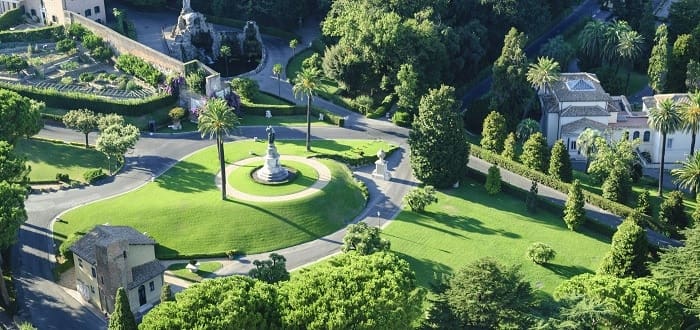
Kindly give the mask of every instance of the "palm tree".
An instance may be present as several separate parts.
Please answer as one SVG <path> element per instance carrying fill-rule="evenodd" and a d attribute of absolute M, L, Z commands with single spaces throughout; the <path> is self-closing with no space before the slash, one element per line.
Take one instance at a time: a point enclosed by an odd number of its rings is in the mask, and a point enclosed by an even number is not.
<path fill-rule="evenodd" d="M 587 172 L 591 160 L 597 151 L 596 146 L 596 141 L 602 137 L 600 131 L 591 128 L 587 128 L 580 133 L 576 141 L 577 147 L 580 153 L 586 156 L 586 162 L 585 169 Z"/>
<path fill-rule="evenodd" d="M 229 135 L 230 130 L 236 128 L 239 124 L 239 120 L 235 113 L 233 108 L 228 105 L 225 100 L 217 98 L 208 100 L 199 116 L 198 123 L 198 129 L 202 136 L 209 135 L 210 138 L 216 136 L 216 141 L 220 165 L 222 184 L 222 200 L 226 199 L 226 178 L 225 169 L 224 140 L 224 135 Z"/>
<path fill-rule="evenodd" d="M 544 94 L 548 93 L 549 86 L 554 82 L 558 80 L 560 76 L 560 64 L 553 59 L 548 57 L 539 57 L 537 63 L 533 63 L 529 65 L 529 69 L 526 75 L 527 81 L 535 88 L 539 90 L 544 90 Z"/>
<path fill-rule="evenodd" d="M 618 37 L 618 43 L 616 49 L 622 61 L 626 60 L 631 65 L 627 73 L 626 85 L 625 86 L 625 92 L 626 94 L 629 85 L 630 75 L 633 68 L 633 63 L 641 53 L 641 49 L 644 42 L 642 35 L 635 31 L 631 30 L 621 32 Z"/>
<path fill-rule="evenodd" d="M 595 58 L 599 59 L 603 57 L 604 48 L 607 36 L 606 35 L 608 29 L 607 25 L 603 22 L 595 20 L 592 20 L 585 25 L 579 37 L 580 50 L 584 54 L 591 58 Z"/>
<path fill-rule="evenodd" d="M 276 64 L 274 64 L 272 68 L 272 72 L 276 77 L 278 81 L 278 96 L 281 96 L 281 76 L 283 69 L 283 68 L 282 64 L 278 63 Z"/>
<path fill-rule="evenodd" d="M 524 142 L 533 134 L 540 131 L 540 127 L 538 122 L 530 118 L 526 118 L 519 123 L 516 128 L 516 135 L 520 142 Z"/>
<path fill-rule="evenodd" d="M 690 155 L 686 161 L 682 162 L 681 167 L 672 170 L 671 174 L 676 178 L 675 181 L 680 187 L 689 189 L 693 194 L 697 193 L 700 188 L 700 154 Z"/>
<path fill-rule="evenodd" d="M 226 67 L 226 76 L 229 76 L 229 59 L 231 55 L 232 57 L 232 51 L 231 47 L 227 45 L 223 45 L 220 49 L 220 55 L 224 57 L 224 59 Z"/>
<path fill-rule="evenodd" d="M 306 115 L 307 119 L 307 124 L 306 147 L 307 151 L 311 151 L 310 140 L 310 113 L 312 98 L 319 86 L 320 82 L 320 71 L 314 67 L 308 67 L 299 72 L 295 79 L 295 83 L 293 87 L 293 92 L 296 98 L 298 94 L 304 94 L 307 98 L 307 111 Z"/>
<path fill-rule="evenodd" d="M 619 20 L 612 23 L 606 25 L 605 38 L 605 43 L 603 47 L 602 53 L 603 59 L 607 60 L 609 63 L 614 61 L 619 55 L 617 48 L 620 42 L 621 36 L 625 33 L 632 31 L 632 30 L 628 23 L 622 20 Z"/>
<path fill-rule="evenodd" d="M 666 146 L 667 134 L 673 133 L 682 127 L 682 119 L 676 103 L 671 98 L 667 98 L 659 103 L 656 108 L 651 109 L 649 113 L 648 120 L 649 126 L 662 134 L 662 140 L 661 161 L 659 174 L 658 193 L 661 197 L 663 193 L 662 189 L 663 185 L 664 167 Z"/>
<path fill-rule="evenodd" d="M 694 93 L 689 93 L 689 102 L 682 107 L 682 115 L 685 131 L 691 133 L 692 139 L 691 138 L 690 155 L 694 155 L 695 143 L 697 133 L 700 129 L 700 92 Z"/>

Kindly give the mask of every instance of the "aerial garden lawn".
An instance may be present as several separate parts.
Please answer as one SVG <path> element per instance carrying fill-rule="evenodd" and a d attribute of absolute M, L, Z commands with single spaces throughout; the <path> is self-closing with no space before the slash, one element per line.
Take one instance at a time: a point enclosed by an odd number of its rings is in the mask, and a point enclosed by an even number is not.
<path fill-rule="evenodd" d="M 84 232 L 98 224 L 127 225 L 146 233 L 157 241 L 156 256 L 165 259 L 210 256 L 224 256 L 226 251 L 235 249 L 247 253 L 265 252 L 294 245 L 315 239 L 338 230 L 354 219 L 364 207 L 365 201 L 360 188 L 345 165 L 331 160 L 319 160 L 331 170 L 332 180 L 324 189 L 310 196 L 286 202 L 255 203 L 230 200 L 222 201 L 220 191 L 213 180 L 219 171 L 216 148 L 212 146 L 196 153 L 179 163 L 155 180 L 132 192 L 70 211 L 60 216 L 61 221 L 56 221 L 53 229 L 58 245 L 70 235 L 76 232 Z M 305 156 L 332 154 L 352 158 L 376 154 L 379 148 L 389 150 L 395 147 L 381 141 L 367 140 L 325 140 L 312 142 L 314 153 L 305 152 L 304 141 L 277 141 L 279 154 Z M 245 141 L 226 143 L 226 162 L 230 163 L 249 157 L 251 152 L 260 155 L 265 153 L 267 142 Z"/>
<path fill-rule="evenodd" d="M 107 169 L 107 160 L 104 154 L 94 149 L 86 149 L 83 147 L 68 144 L 58 143 L 37 139 L 20 139 L 15 147 L 17 153 L 27 158 L 27 165 L 31 166 L 31 171 L 29 175 L 30 181 L 35 182 L 56 180 L 56 173 L 63 173 L 68 174 L 71 180 L 83 181 L 83 175 L 85 171 L 97 168 Z"/>
<path fill-rule="evenodd" d="M 567 229 L 560 215 L 541 210 L 534 214 L 527 213 L 524 201 L 503 192 L 494 196 L 488 195 L 481 184 L 468 180 L 459 188 L 438 193 L 439 202 L 426 208 L 426 213 L 417 213 L 407 210 L 402 211 L 383 232 L 383 237 L 391 241 L 391 250 L 398 253 L 410 263 L 415 272 L 420 285 L 428 287 L 444 274 L 452 273 L 468 263 L 483 257 L 491 257 L 505 264 L 521 266 L 521 271 L 533 287 L 549 294 L 563 281 L 577 274 L 595 271 L 609 247 L 610 239 L 602 235 L 585 230 L 574 232 Z M 525 257 L 526 250 L 533 242 L 543 242 L 553 247 L 557 254 L 547 267 L 536 265 Z"/>

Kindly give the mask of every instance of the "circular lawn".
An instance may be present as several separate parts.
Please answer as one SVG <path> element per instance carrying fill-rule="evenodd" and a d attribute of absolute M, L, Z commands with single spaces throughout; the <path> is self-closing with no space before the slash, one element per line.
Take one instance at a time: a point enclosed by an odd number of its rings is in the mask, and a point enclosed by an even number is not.
<path fill-rule="evenodd" d="M 282 184 L 268 185 L 256 182 L 252 177 L 253 172 L 262 166 L 264 161 L 262 159 L 241 166 L 232 171 L 230 175 L 228 175 L 226 179 L 230 186 L 244 193 L 259 196 L 281 196 L 296 193 L 304 190 L 308 188 L 318 180 L 319 176 L 318 172 L 311 166 L 300 162 L 288 160 L 283 160 L 280 162 L 282 166 L 292 169 L 296 171 L 295 177 L 288 182 Z"/>

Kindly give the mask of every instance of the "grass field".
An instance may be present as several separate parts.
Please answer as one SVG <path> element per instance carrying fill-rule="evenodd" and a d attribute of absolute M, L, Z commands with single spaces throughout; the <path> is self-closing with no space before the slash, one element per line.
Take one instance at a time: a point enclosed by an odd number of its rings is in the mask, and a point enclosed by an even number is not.
<path fill-rule="evenodd" d="M 83 181 L 83 173 L 90 169 L 101 168 L 107 171 L 107 159 L 102 153 L 93 149 L 87 149 L 73 145 L 57 143 L 34 139 L 20 139 L 15 148 L 16 151 L 27 158 L 27 164 L 31 166 L 30 181 L 46 181 L 55 180 L 57 172 L 67 173 L 72 180 Z"/>
<path fill-rule="evenodd" d="M 283 166 L 291 167 L 297 171 L 296 177 L 290 182 L 284 184 L 274 185 L 266 185 L 255 182 L 251 177 L 253 170 L 263 165 L 263 159 L 240 167 L 234 171 L 226 178 L 230 185 L 240 191 L 249 194 L 261 196 L 278 196 L 296 193 L 305 190 L 316 182 L 319 176 L 318 172 L 310 166 L 299 162 L 284 160 L 280 162 Z"/>
<path fill-rule="evenodd" d="M 393 223 L 384 230 L 383 237 L 391 241 L 391 249 L 409 261 L 415 271 L 419 284 L 426 287 L 442 274 L 452 273 L 470 262 L 483 257 L 491 257 L 505 264 L 520 265 L 523 274 L 533 287 L 549 294 L 563 281 L 577 274 L 595 271 L 609 247 L 610 239 L 591 232 L 572 232 L 565 227 L 560 215 L 540 210 L 534 215 L 527 214 L 523 201 L 503 193 L 493 196 L 487 195 L 482 185 L 470 180 L 465 182 L 460 188 L 438 194 L 439 203 L 427 207 L 426 213 L 421 214 L 406 210 L 402 211 Z M 539 266 L 525 258 L 526 249 L 534 242 L 541 242 L 551 245 L 558 254 L 549 266 Z"/>
<path fill-rule="evenodd" d="M 246 253 L 265 252 L 298 244 L 329 234 L 341 228 L 363 209 L 365 201 L 349 170 L 341 163 L 321 160 L 332 172 L 333 179 L 323 190 L 309 197 L 287 202 L 254 204 L 232 200 L 221 201 L 220 190 L 214 185 L 214 176 L 219 170 L 215 147 L 209 147 L 183 160 L 153 182 L 127 194 L 81 207 L 60 216 L 64 221 L 56 222 L 53 229 L 58 246 L 69 234 L 89 228 L 94 225 L 106 223 L 132 226 L 140 232 L 148 232 L 159 244 L 156 249 L 157 257 L 166 259 L 203 256 L 223 256 L 227 250 L 237 249 Z M 278 141 L 277 146 L 280 154 L 312 155 L 318 153 L 349 154 L 359 152 L 374 154 L 380 148 L 388 150 L 393 147 L 383 142 L 358 140 L 324 140 L 312 142 L 315 153 L 306 153 L 303 141 Z M 248 157 L 250 150 L 260 155 L 266 150 L 266 143 L 249 141 L 226 143 L 226 159 L 229 163 Z"/>
<path fill-rule="evenodd" d="M 219 262 L 205 262 L 200 264 L 198 271 L 194 273 L 187 269 L 186 270 L 187 263 L 178 263 L 170 265 L 167 269 L 174 276 L 186 280 L 194 282 L 201 282 L 203 279 L 213 277 L 213 273 L 218 270 L 222 268 L 222 264 Z"/>
<path fill-rule="evenodd" d="M 275 95 L 273 95 L 263 92 L 258 92 L 254 97 L 253 102 L 257 104 L 268 105 L 293 105 L 293 103 L 280 98 Z"/>

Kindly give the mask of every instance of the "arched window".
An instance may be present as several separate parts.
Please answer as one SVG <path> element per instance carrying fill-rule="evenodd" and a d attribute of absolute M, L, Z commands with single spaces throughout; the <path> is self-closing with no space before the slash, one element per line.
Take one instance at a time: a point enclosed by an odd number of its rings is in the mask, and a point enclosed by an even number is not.
<path fill-rule="evenodd" d="M 638 131 L 634 131 L 633 134 L 632 138 L 634 139 L 638 139 L 640 136 L 640 132 Z"/>
<path fill-rule="evenodd" d="M 643 135 L 643 142 L 649 142 L 650 140 L 650 131 L 645 131 Z"/>

